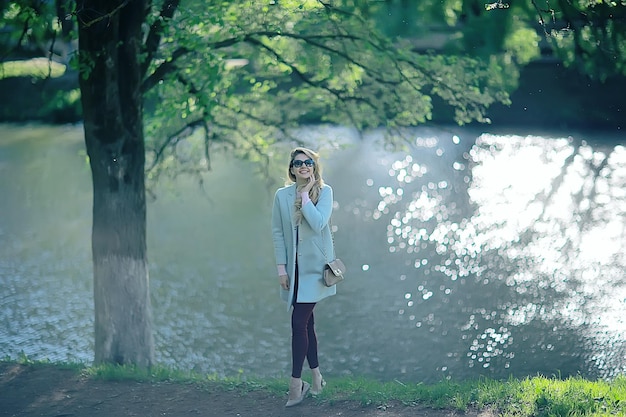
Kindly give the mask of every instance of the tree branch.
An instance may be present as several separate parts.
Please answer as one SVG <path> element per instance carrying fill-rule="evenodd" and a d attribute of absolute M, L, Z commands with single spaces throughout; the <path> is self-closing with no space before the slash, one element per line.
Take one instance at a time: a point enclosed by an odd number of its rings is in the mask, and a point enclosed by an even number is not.
<path fill-rule="evenodd" d="M 110 12 L 102 15 L 96 18 L 89 21 L 82 21 L 79 17 L 78 10 L 77 15 L 78 21 L 82 24 L 83 28 L 88 28 L 97 23 L 105 19 L 110 18 L 127 5 L 131 0 L 125 0 Z M 80 13 L 81 15 L 85 13 Z"/>
<path fill-rule="evenodd" d="M 146 40 L 146 51 L 147 55 L 142 67 L 142 74 L 146 74 L 147 71 L 153 59 L 156 54 L 162 38 L 164 26 L 164 23 L 168 20 L 172 18 L 180 3 L 180 0 L 166 0 L 162 6 L 159 16 L 152 25 Z"/>
<path fill-rule="evenodd" d="M 258 42 L 256 36 L 264 36 L 270 38 L 282 36 L 302 41 L 318 48 L 326 51 L 350 61 L 350 57 L 347 53 L 331 48 L 316 40 L 342 40 L 363 41 L 380 50 L 380 46 L 371 43 L 364 39 L 349 34 L 335 35 L 319 35 L 307 36 L 294 33 L 290 33 L 275 31 L 260 31 L 207 44 L 207 50 L 216 50 L 221 49 L 245 42 Z M 175 72 L 177 61 L 193 51 L 185 47 L 181 47 L 173 52 L 167 61 L 158 66 L 153 73 L 145 79 L 142 87 L 144 92 L 148 91 L 160 82 L 169 74 Z M 353 64 L 362 65 L 352 60 Z"/>

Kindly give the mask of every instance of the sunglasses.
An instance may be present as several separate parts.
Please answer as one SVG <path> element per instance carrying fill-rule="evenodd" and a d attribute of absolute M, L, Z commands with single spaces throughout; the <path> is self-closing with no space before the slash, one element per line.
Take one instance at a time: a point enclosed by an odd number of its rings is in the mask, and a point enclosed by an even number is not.
<path fill-rule="evenodd" d="M 303 161 L 301 160 L 296 160 L 292 161 L 291 165 L 292 167 L 299 168 L 305 165 L 308 167 L 312 167 L 316 164 L 315 163 L 312 159 L 308 159 Z"/>

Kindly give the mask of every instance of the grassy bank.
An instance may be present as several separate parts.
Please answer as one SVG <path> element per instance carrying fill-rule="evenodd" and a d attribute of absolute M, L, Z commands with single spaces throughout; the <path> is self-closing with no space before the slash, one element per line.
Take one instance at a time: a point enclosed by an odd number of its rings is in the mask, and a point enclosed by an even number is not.
<path fill-rule="evenodd" d="M 405 383 L 397 381 L 382 382 L 363 378 L 328 378 L 328 385 L 318 400 L 324 402 L 354 401 L 366 406 L 381 406 L 392 403 L 401 403 L 407 406 L 421 405 L 439 408 L 460 410 L 475 409 L 490 409 L 503 416 L 609 416 L 626 415 L 626 377 L 621 376 L 611 381 L 591 381 L 580 378 L 559 379 L 538 377 L 500 381 L 485 379 L 461 382 L 444 381 L 437 384 Z M 166 381 L 183 384 L 196 384 L 211 389 L 250 391 L 264 390 L 279 396 L 284 395 L 288 381 L 279 379 L 245 378 L 241 375 L 228 378 L 158 367 L 148 370 L 125 366 L 104 365 L 89 367 L 78 364 L 52 364 L 59 367 L 69 368 L 86 377 L 108 381 L 128 380 L 154 383 Z M 52 365 L 46 362 L 34 362 L 24 358 L 20 363 L 35 367 Z"/>

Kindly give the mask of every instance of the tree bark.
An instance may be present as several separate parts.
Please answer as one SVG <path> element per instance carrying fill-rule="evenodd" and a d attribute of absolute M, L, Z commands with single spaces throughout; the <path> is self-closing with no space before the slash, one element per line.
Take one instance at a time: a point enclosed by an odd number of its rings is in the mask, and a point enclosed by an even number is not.
<path fill-rule="evenodd" d="M 93 211 L 92 250 L 94 274 L 95 332 L 95 363 L 132 364 L 143 367 L 152 366 L 154 355 L 146 241 L 146 208 L 144 174 L 145 156 L 143 125 L 142 68 L 140 60 L 142 49 L 142 25 L 146 20 L 147 0 L 78 0 L 77 5 L 77 18 L 79 25 L 79 54 L 81 69 L 80 83 L 84 118 L 85 142 L 92 172 L 93 190 Z"/>

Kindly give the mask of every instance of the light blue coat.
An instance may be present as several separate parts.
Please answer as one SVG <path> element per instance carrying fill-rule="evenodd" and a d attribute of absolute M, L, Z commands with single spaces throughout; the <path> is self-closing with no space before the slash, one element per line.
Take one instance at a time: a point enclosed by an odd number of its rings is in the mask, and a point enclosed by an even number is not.
<path fill-rule="evenodd" d="M 333 192 L 330 186 L 324 185 L 320 191 L 320 195 L 317 204 L 310 202 L 302 207 L 303 218 L 298 229 L 293 218 L 296 193 L 296 185 L 292 184 L 276 191 L 272 211 L 272 230 L 276 264 L 285 264 L 290 283 L 289 290 L 280 289 L 280 295 L 290 309 L 294 299 L 296 256 L 298 267 L 298 292 L 296 300 L 303 303 L 317 302 L 329 296 L 336 294 L 336 286 L 326 287 L 323 282 L 323 270 L 326 263 L 334 259 L 334 248 L 329 223 L 332 211 L 333 201 Z M 296 252 L 296 232 L 298 236 L 297 253 Z"/>

